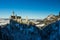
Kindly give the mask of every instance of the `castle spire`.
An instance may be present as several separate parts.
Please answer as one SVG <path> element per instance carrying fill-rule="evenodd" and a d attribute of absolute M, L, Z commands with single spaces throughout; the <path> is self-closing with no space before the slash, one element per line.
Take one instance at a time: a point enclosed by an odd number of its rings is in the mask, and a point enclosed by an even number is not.
<path fill-rule="evenodd" d="M 12 12 L 12 16 L 15 16 L 14 11 Z"/>

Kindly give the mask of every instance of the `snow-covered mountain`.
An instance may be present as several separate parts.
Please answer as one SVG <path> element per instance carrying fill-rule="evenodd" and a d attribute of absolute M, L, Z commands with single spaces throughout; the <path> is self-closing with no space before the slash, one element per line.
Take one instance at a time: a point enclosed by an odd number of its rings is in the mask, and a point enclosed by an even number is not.
<path fill-rule="evenodd" d="M 46 26 L 41 32 L 41 36 L 42 40 L 59 40 L 60 38 L 60 20 L 55 22 L 54 22 Z"/>
<path fill-rule="evenodd" d="M 5 25 L 9 23 L 11 21 L 8 19 L 0 19 L 0 25 Z"/>
<path fill-rule="evenodd" d="M 10 24 L 7 24 L 4 28 L 0 28 L 0 40 L 59 40 L 60 34 L 60 21 L 57 21 L 48 25 L 42 30 L 41 30 L 37 27 L 33 25 L 20 24 L 12 20 L 11 19 Z"/>
<path fill-rule="evenodd" d="M 38 28 L 33 25 L 20 24 L 16 22 L 11 20 L 10 22 L 11 23 L 7 25 L 3 28 L 0 28 L 1 32 L 0 30 L 1 35 L 0 33 L 1 37 L 0 39 L 3 40 L 41 40 L 40 33 L 38 32 L 40 32 L 39 28 Z"/>
<path fill-rule="evenodd" d="M 56 19 L 56 16 L 52 14 L 50 15 L 45 19 L 50 20 L 54 20 L 55 17 Z"/>

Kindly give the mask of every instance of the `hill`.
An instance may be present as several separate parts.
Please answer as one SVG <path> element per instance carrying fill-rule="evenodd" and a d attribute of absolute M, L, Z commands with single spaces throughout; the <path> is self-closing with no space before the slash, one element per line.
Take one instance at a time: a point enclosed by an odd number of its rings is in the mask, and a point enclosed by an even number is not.
<path fill-rule="evenodd" d="M 31 25 L 21 24 L 20 24 L 12 20 L 10 20 L 10 24 L 7 24 L 4 28 L 0 28 L 0 40 L 59 40 L 60 35 L 59 37 L 60 33 L 60 21 L 57 21 L 48 25 L 42 30 L 41 30 L 35 26 L 30 24 Z"/>

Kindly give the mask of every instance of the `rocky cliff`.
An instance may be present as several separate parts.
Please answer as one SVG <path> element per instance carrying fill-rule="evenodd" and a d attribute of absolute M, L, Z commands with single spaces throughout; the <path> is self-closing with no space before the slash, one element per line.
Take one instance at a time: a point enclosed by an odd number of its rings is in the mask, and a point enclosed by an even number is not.
<path fill-rule="evenodd" d="M 11 19 L 10 24 L 7 24 L 4 28 L 0 28 L 0 40 L 59 40 L 60 34 L 60 21 L 57 21 L 48 25 L 42 30 L 41 30 L 35 26 L 33 25 L 20 24 L 12 20 Z"/>

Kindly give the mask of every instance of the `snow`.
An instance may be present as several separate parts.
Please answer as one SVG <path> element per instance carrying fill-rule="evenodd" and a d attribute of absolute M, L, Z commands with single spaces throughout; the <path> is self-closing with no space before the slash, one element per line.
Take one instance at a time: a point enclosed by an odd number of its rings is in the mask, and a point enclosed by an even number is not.
<path fill-rule="evenodd" d="M 0 19 L 0 25 L 5 25 L 9 23 L 11 21 L 9 20 Z"/>
<path fill-rule="evenodd" d="M 7 27 L 1 28 L 0 29 L 0 40 L 59 40 L 60 38 L 60 20 L 52 23 L 48 25 L 42 30 L 41 31 L 38 27 L 31 25 L 29 25 L 29 26 L 25 24 L 20 24 L 16 22 L 11 20 L 10 22 L 11 23 L 5 26 Z"/>
<path fill-rule="evenodd" d="M 41 27 L 45 26 L 45 24 L 39 24 L 35 26 Z"/>
<path fill-rule="evenodd" d="M 52 17 L 55 18 L 55 15 L 50 15 L 46 18 L 49 20 L 53 20 Z"/>

